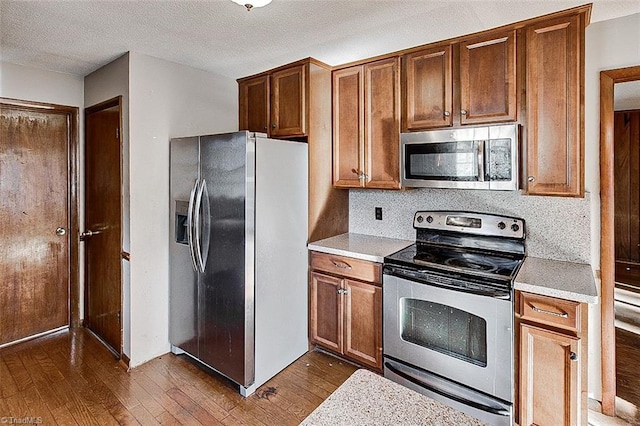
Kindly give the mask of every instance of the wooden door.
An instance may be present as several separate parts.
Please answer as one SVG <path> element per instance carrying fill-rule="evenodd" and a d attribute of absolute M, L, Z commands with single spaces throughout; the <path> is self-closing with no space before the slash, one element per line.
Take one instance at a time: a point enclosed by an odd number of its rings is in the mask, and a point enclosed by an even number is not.
<path fill-rule="evenodd" d="M 246 130 L 254 132 L 269 133 L 269 76 L 262 76 L 238 82 L 239 96 L 239 130 Z"/>
<path fill-rule="evenodd" d="M 307 65 L 303 64 L 271 73 L 271 130 L 270 135 L 276 137 L 297 137 L 306 135 L 306 73 Z"/>
<path fill-rule="evenodd" d="M 26 103 L 2 99 L 0 103 L 0 215 L 2 222 L 0 230 L 0 345 L 69 325 L 70 256 L 72 228 L 70 205 L 72 155 L 71 150 L 77 134 L 77 109 L 52 105 Z"/>
<path fill-rule="evenodd" d="M 364 180 L 361 176 L 365 173 L 363 148 L 364 144 L 364 89 L 363 66 L 348 68 L 334 71 L 332 75 L 333 81 L 333 182 L 335 187 L 348 188 L 357 188 L 364 185 Z"/>
<path fill-rule="evenodd" d="M 121 320 L 122 298 L 121 294 L 122 258 L 122 228 L 121 224 L 122 212 L 121 154 L 120 131 L 121 116 L 120 97 L 102 104 L 88 108 L 85 112 L 86 137 L 85 146 L 85 233 L 92 233 L 84 237 L 85 251 L 85 325 L 97 335 L 118 354 L 121 354 L 121 341 L 122 329 Z"/>
<path fill-rule="evenodd" d="M 520 330 L 520 422 L 520 426 L 539 425 L 563 425 L 570 426 L 578 424 L 580 409 L 580 389 L 579 376 L 581 369 L 580 339 L 563 334 L 527 325 L 521 323 Z"/>
<path fill-rule="evenodd" d="M 365 134 L 364 138 L 365 150 L 365 175 L 364 184 L 366 188 L 400 189 L 399 141 L 400 135 L 400 58 L 391 58 L 364 65 L 364 76 Z"/>
<path fill-rule="evenodd" d="M 349 280 L 345 280 L 344 289 L 345 320 L 344 327 L 345 334 L 344 347 L 344 355 L 361 363 L 382 370 L 382 291 L 381 287 L 366 283 Z"/>
<path fill-rule="evenodd" d="M 310 289 L 310 337 L 313 342 L 325 347 L 338 353 L 342 353 L 343 345 L 343 309 L 341 293 L 342 293 L 342 279 L 322 274 L 315 272 L 311 272 Z"/>
<path fill-rule="evenodd" d="M 582 112 L 584 105 L 583 85 L 584 75 L 584 26 L 582 15 L 569 17 L 541 23 L 528 28 L 526 33 L 527 115 L 527 153 L 526 168 L 527 186 L 527 194 L 544 195 L 584 196 L 584 146 Z"/>
<path fill-rule="evenodd" d="M 615 274 L 616 282 L 634 285 L 640 290 L 640 110 L 633 111 L 619 111 L 614 113 L 614 201 L 615 257 L 616 261 Z"/>
<path fill-rule="evenodd" d="M 462 124 L 490 123 L 494 122 L 515 121 L 517 108 L 516 89 L 516 32 L 514 30 L 504 33 L 485 36 L 462 42 L 460 46 L 460 119 Z"/>
<path fill-rule="evenodd" d="M 444 45 L 408 54 L 403 57 L 403 117 L 402 127 L 403 131 L 419 130 L 440 127 L 452 126 L 452 62 L 451 45 Z"/>

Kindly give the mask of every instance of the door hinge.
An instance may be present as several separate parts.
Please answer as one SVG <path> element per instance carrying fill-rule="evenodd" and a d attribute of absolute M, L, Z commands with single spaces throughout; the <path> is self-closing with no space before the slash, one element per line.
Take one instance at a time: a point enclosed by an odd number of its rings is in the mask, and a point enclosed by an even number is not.
<path fill-rule="evenodd" d="M 116 315 L 117 321 L 119 325 L 121 322 L 121 311 L 118 311 Z"/>
<path fill-rule="evenodd" d="M 116 139 L 119 139 L 119 128 L 116 128 Z"/>

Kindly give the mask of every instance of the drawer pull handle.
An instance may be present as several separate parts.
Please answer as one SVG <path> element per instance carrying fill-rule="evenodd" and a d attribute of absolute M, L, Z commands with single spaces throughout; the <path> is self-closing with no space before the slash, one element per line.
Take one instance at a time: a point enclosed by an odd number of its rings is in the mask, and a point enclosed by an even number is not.
<path fill-rule="evenodd" d="M 352 269 L 351 265 L 348 264 L 348 263 L 340 261 L 331 260 L 331 261 L 335 267 L 348 270 Z"/>
<path fill-rule="evenodd" d="M 539 313 L 546 314 L 558 317 L 564 318 L 568 318 L 569 314 L 565 312 L 557 312 L 541 309 L 532 304 L 530 304 L 531 307 L 534 312 Z"/>

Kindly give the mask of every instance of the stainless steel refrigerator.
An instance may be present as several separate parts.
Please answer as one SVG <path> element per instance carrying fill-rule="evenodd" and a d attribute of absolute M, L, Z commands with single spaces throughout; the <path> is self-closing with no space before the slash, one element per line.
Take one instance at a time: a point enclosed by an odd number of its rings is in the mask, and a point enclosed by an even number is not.
<path fill-rule="evenodd" d="M 306 143 L 268 139 L 262 134 L 243 132 L 171 139 L 170 147 L 170 228 L 170 340 L 173 353 L 187 354 L 239 384 L 241 393 L 245 397 L 307 351 L 307 270 L 308 152 Z"/>

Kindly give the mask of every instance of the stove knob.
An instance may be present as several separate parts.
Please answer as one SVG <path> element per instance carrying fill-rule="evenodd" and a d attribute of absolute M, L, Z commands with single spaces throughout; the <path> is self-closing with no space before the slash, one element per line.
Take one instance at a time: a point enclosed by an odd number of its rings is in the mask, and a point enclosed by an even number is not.
<path fill-rule="evenodd" d="M 426 219 L 428 223 L 432 223 L 434 219 L 433 218 L 432 216 L 428 216 Z"/>
<path fill-rule="evenodd" d="M 424 219 L 423 216 L 419 215 L 421 216 L 418 216 L 416 220 L 417 220 L 418 223 L 422 223 Z"/>
<path fill-rule="evenodd" d="M 501 222 L 497 223 L 499 224 L 497 225 L 500 230 L 504 230 L 506 228 L 506 224 L 505 223 L 501 221 Z"/>
<path fill-rule="evenodd" d="M 515 223 L 511 225 L 511 230 L 514 232 L 518 232 L 520 228 L 518 224 Z"/>

